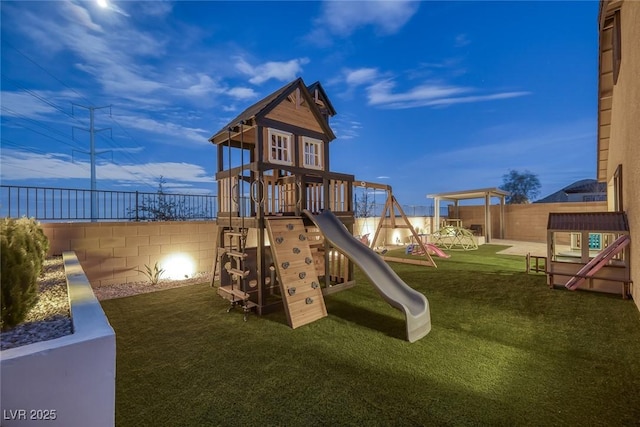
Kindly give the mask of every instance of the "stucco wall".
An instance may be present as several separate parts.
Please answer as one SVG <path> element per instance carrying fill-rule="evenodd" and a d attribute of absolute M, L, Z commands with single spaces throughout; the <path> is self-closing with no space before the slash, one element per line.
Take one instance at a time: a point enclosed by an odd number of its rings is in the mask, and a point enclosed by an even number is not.
<path fill-rule="evenodd" d="M 136 222 L 124 223 L 120 222 L 108 223 L 49 223 L 41 224 L 50 242 L 50 254 L 59 254 L 65 251 L 74 251 L 92 285 L 118 284 L 146 280 L 146 276 L 135 270 L 145 270 L 145 264 L 153 268 L 156 262 L 166 270 L 172 262 L 170 256 L 182 255 L 192 262 L 193 273 L 211 271 L 213 261 L 217 226 L 215 221 L 200 221 L 196 222 Z"/>
<path fill-rule="evenodd" d="M 116 342 L 115 334 L 74 254 L 69 252 L 64 255 L 64 261 L 73 326 L 73 334 L 55 339 L 3 350 L 0 360 L 0 375 L 2 379 L 0 394 L 0 410 L 2 414 L 2 426 L 55 426 L 70 427 L 99 426 L 112 427 L 115 421 Z"/>
<path fill-rule="evenodd" d="M 535 242 L 546 242 L 547 238 L 546 234 L 548 217 L 549 212 L 586 212 L 607 211 L 607 202 L 577 202 L 575 203 L 539 203 L 519 205 L 505 205 L 505 239 Z M 473 206 L 458 206 L 458 216 L 462 221 L 464 227 L 468 228 L 473 224 L 484 224 L 484 206 L 480 205 Z M 491 205 L 492 231 L 492 238 L 499 238 L 499 205 Z"/>
<path fill-rule="evenodd" d="M 634 1 L 625 1 L 621 6 L 620 12 L 621 18 L 621 59 L 619 76 L 613 92 L 609 148 L 607 170 L 607 180 L 610 182 L 618 165 L 622 165 L 623 184 L 622 188 L 623 200 L 623 208 L 628 216 L 631 234 L 631 278 L 634 284 L 631 291 L 637 306 L 640 310 L 640 117 L 640 24 L 640 2 Z"/>

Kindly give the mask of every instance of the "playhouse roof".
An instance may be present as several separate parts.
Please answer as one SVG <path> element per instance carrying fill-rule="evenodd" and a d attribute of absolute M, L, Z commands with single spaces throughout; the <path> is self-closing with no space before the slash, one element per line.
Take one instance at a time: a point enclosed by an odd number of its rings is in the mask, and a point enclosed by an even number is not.
<path fill-rule="evenodd" d="M 629 232 L 629 227 L 627 218 L 624 212 L 604 212 L 570 213 L 553 213 L 549 213 L 547 229 L 555 231 L 580 231 L 603 232 Z"/>
<path fill-rule="evenodd" d="M 248 122 L 254 118 L 266 115 L 269 112 L 295 90 L 299 88 L 301 94 L 305 99 L 310 108 L 326 134 L 330 140 L 335 139 L 335 135 L 321 113 L 310 92 L 317 89 L 328 111 L 329 115 L 334 116 L 335 112 L 327 96 L 319 82 L 314 83 L 308 87 L 304 84 L 303 78 L 298 78 L 270 94 L 247 108 L 208 139 L 213 142 L 216 137 L 227 132 L 229 128 L 233 127 L 242 121 Z"/>

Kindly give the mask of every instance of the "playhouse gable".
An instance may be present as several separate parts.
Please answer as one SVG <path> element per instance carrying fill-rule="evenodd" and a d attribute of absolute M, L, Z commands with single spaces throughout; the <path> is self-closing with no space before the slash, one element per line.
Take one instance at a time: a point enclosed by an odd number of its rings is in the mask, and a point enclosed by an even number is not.
<path fill-rule="evenodd" d="M 328 122 L 328 116 L 325 111 L 324 103 L 327 102 L 325 93 L 323 99 L 312 96 L 302 79 L 300 77 L 289 85 L 276 97 L 256 115 L 256 119 L 265 123 L 270 126 L 280 123 L 298 128 L 309 130 L 317 134 L 323 134 L 328 142 L 335 139 L 335 135 L 331 129 Z M 332 115 L 336 113 L 331 109 Z"/>
<path fill-rule="evenodd" d="M 264 117 L 268 119 L 320 133 L 324 133 L 325 130 L 317 116 L 312 110 L 315 109 L 315 106 L 310 105 L 300 88 L 296 88 L 293 92 L 289 94 L 278 104 L 273 107 Z"/>

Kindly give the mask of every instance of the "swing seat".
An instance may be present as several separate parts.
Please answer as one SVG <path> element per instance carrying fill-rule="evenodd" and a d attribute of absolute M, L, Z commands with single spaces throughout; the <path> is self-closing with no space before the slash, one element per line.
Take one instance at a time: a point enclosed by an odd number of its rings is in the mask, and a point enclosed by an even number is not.
<path fill-rule="evenodd" d="M 370 245 L 369 237 L 370 233 L 368 233 L 359 237 L 358 240 L 365 245 L 368 246 Z"/>

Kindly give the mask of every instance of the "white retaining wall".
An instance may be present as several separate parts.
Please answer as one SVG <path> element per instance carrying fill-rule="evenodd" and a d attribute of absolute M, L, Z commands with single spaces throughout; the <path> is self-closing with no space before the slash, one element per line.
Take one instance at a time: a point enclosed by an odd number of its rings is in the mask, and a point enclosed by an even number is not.
<path fill-rule="evenodd" d="M 67 278 L 74 333 L 68 336 L 1 351 L 0 356 L 1 403 L 0 424 L 5 427 L 18 426 L 38 426 L 91 427 L 113 426 L 115 422 L 115 365 L 116 359 L 115 334 L 94 294 L 75 253 L 66 251 L 63 256 Z"/>

